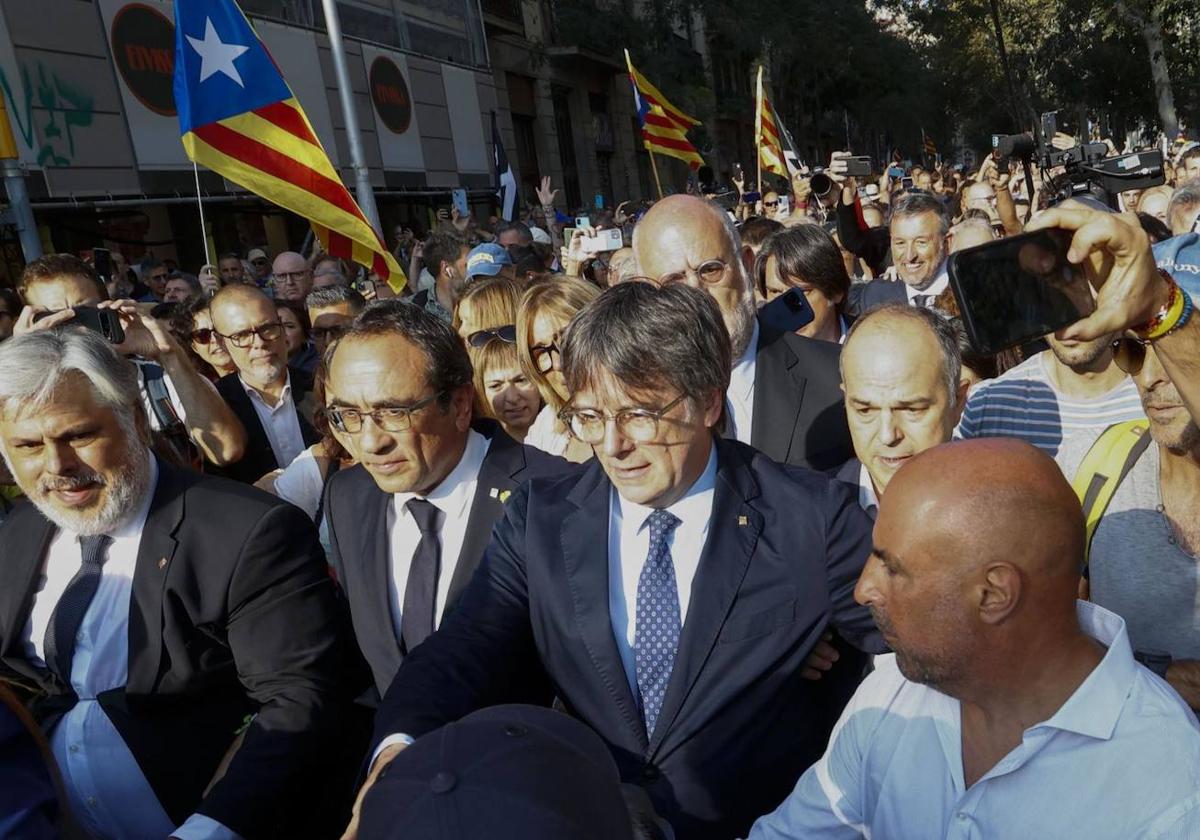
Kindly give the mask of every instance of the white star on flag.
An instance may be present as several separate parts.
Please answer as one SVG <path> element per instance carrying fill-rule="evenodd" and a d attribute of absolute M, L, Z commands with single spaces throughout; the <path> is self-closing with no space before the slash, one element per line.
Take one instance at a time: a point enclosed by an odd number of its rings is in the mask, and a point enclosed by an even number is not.
<path fill-rule="evenodd" d="M 244 89 L 244 83 L 234 63 L 235 59 L 248 51 L 249 47 L 235 44 L 225 44 L 219 39 L 212 22 L 211 18 L 206 18 L 206 27 L 204 39 L 200 40 L 191 36 L 186 36 L 188 41 L 200 56 L 202 61 L 199 80 L 201 83 L 216 73 L 223 73 Z"/>

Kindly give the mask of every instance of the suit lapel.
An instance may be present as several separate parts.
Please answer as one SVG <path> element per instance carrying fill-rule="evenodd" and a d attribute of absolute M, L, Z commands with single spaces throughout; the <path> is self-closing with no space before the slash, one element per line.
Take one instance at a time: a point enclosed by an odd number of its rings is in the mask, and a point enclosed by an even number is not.
<path fill-rule="evenodd" d="M 799 366 L 799 361 L 782 334 L 760 326 L 760 337 L 755 365 L 755 379 L 751 441 L 753 446 L 774 460 L 787 463 L 807 381 Z"/>
<path fill-rule="evenodd" d="M 127 687 L 135 693 L 149 693 L 156 685 L 161 660 L 163 631 L 163 599 L 171 565 L 178 546 L 175 536 L 185 512 L 185 492 L 190 482 L 187 473 L 166 464 L 160 460 L 158 481 L 140 540 L 133 581 L 128 630 L 129 661 Z"/>
<path fill-rule="evenodd" d="M 47 670 L 34 667 L 29 661 L 23 646 L 23 632 L 31 612 L 37 583 L 50 542 L 56 531 L 54 525 L 40 514 L 29 510 L 28 518 L 33 520 L 32 524 L 12 523 L 2 533 L 6 544 L 1 554 L 7 584 L 0 589 L 0 632 L 4 640 L 4 648 L 0 652 L 0 660 L 17 672 L 41 684 L 54 679 Z M 25 526 L 18 529 L 15 524 Z"/>
<path fill-rule="evenodd" d="M 628 681 L 614 637 L 609 608 L 608 536 L 611 486 L 599 464 L 593 462 L 570 493 L 569 500 L 576 507 L 563 520 L 560 533 L 563 561 L 581 639 L 601 679 L 642 751 L 647 745 L 645 727 Z"/>
<path fill-rule="evenodd" d="M 374 592 L 370 602 L 374 607 L 375 616 L 373 623 L 379 633 L 385 633 L 399 645 L 399 638 L 392 618 L 391 601 L 393 589 L 391 579 L 392 569 L 391 544 L 388 517 L 392 496 L 380 490 L 372 478 L 368 487 L 368 497 L 364 505 L 363 527 L 359 531 L 360 545 L 357 558 L 343 558 L 343 563 L 356 562 L 362 566 L 361 575 Z"/>
<path fill-rule="evenodd" d="M 231 408 L 241 421 L 247 433 L 246 455 L 243 460 L 259 458 L 259 453 L 266 453 L 265 457 L 274 464 L 273 450 L 252 403 L 236 373 L 234 373 L 226 394 Z M 270 471 L 271 467 L 263 472 Z"/>
<path fill-rule="evenodd" d="M 758 495 L 756 484 L 733 446 L 718 444 L 718 470 L 708 535 L 691 589 L 691 597 L 678 651 L 654 736 L 649 745 L 651 756 L 658 750 L 693 686 L 714 645 L 743 581 L 763 525 L 762 516 L 747 502 Z"/>

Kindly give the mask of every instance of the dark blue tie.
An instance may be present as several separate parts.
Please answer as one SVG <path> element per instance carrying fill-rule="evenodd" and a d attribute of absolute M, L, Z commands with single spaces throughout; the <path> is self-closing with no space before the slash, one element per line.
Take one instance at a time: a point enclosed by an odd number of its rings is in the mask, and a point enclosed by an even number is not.
<path fill-rule="evenodd" d="M 679 645 L 681 632 L 681 612 L 674 566 L 668 543 L 672 533 L 681 522 L 678 518 L 663 510 L 654 510 L 646 520 L 650 528 L 649 552 L 638 581 L 634 645 L 637 683 L 642 702 L 643 715 L 648 739 L 653 735 L 671 675 Z"/>
<path fill-rule="evenodd" d="M 436 594 L 441 552 L 438 528 L 441 511 L 425 499 L 412 499 L 405 504 L 422 534 L 412 559 L 404 593 L 401 620 L 401 633 L 406 652 L 410 652 L 435 631 Z"/>
<path fill-rule="evenodd" d="M 71 669 L 77 634 L 90 604 L 98 590 L 107 548 L 113 539 L 105 535 L 82 537 L 81 542 L 82 563 L 79 570 L 68 584 L 51 614 L 47 629 L 44 650 L 47 667 L 67 685 L 71 684 Z"/>

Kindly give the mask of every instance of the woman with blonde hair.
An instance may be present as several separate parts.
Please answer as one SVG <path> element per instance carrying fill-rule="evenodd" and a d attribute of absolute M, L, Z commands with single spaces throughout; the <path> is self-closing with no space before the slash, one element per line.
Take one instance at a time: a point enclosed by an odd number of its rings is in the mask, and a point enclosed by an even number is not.
<path fill-rule="evenodd" d="M 521 289 L 514 280 L 498 275 L 473 280 L 463 290 L 454 310 L 452 325 L 455 330 L 469 346 L 481 346 L 495 336 L 512 343 L 516 340 L 514 327 L 518 302 L 521 296 Z M 502 330 L 504 335 L 497 335 Z"/>
<path fill-rule="evenodd" d="M 557 416 L 569 399 L 562 371 L 561 351 L 562 335 L 574 315 L 601 293 L 597 287 L 577 278 L 560 276 L 532 283 L 521 297 L 516 316 L 516 347 L 524 374 L 538 387 L 545 405 L 529 429 L 524 443 L 575 462 L 584 462 L 592 457 L 591 447 L 573 438 Z"/>
<path fill-rule="evenodd" d="M 521 368 L 515 344 L 499 338 L 492 338 L 481 346 L 468 348 L 472 364 L 476 396 L 475 415 L 496 419 L 507 434 L 518 442 L 524 441 L 531 426 L 542 407 L 542 400 L 537 386 L 529 379 Z"/>

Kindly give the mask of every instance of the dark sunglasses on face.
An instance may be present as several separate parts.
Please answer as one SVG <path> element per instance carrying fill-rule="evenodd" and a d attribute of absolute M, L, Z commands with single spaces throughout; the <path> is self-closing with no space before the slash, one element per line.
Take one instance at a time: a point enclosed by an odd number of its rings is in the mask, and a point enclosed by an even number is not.
<path fill-rule="evenodd" d="M 778 206 L 778 202 L 773 202 L 769 201 L 764 203 L 764 208 L 774 208 Z"/>
<path fill-rule="evenodd" d="M 1115 340 L 1111 345 L 1114 361 L 1118 368 L 1131 376 L 1136 376 L 1142 371 L 1150 342 L 1128 337 L 1123 337 Z"/>
<path fill-rule="evenodd" d="M 469 335 L 467 341 L 470 346 L 476 348 L 485 346 L 489 341 L 496 339 L 511 344 L 516 344 L 516 330 L 515 325 L 505 325 L 497 328 L 474 331 Z"/>
<path fill-rule="evenodd" d="M 210 343 L 216 334 L 215 330 L 208 328 L 201 328 L 191 332 L 190 337 L 193 343 L 202 344 L 206 344 Z"/>

